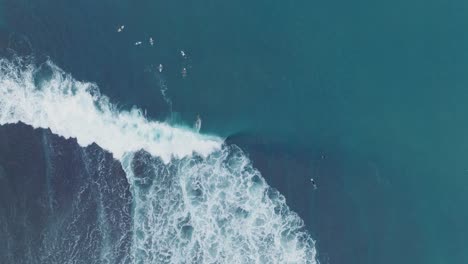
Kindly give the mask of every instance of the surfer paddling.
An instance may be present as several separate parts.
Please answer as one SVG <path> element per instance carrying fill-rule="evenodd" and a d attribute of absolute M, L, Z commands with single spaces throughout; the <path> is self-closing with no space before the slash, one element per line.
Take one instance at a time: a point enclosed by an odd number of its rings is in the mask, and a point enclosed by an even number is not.
<path fill-rule="evenodd" d="M 318 188 L 314 179 L 312 177 L 310 180 L 313 186 L 314 190 L 318 190 L 316 189 Z"/>

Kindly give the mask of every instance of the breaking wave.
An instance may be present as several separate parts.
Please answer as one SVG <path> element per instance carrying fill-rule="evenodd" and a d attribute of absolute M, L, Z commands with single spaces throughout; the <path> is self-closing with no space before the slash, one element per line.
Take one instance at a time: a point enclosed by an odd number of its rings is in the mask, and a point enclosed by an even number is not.
<path fill-rule="evenodd" d="M 315 243 L 305 230 L 302 219 L 288 208 L 284 196 L 267 184 L 258 170 L 254 169 L 250 161 L 243 151 L 234 145 L 227 146 L 220 137 L 202 135 L 188 128 L 174 127 L 164 123 L 146 119 L 137 108 L 128 111 L 120 110 L 101 94 L 95 84 L 77 81 L 49 61 L 38 66 L 20 59 L 11 60 L 0 59 L 0 125 L 22 122 L 35 128 L 48 128 L 55 134 L 67 138 L 75 138 L 81 147 L 95 143 L 112 154 L 120 163 L 126 175 L 132 199 L 131 227 L 124 226 L 132 234 L 127 256 L 120 259 L 118 263 L 316 263 Z"/>
<path fill-rule="evenodd" d="M 71 75 L 65 73 L 51 62 L 47 61 L 38 67 L 26 63 L 20 59 L 13 61 L 2 59 L 0 63 L 0 124 L 16 123 L 20 121 L 36 128 L 49 128 L 53 133 L 68 138 L 76 138 L 81 147 L 96 143 L 104 149 L 112 153 L 116 159 L 121 159 L 125 152 L 137 151 L 143 149 L 167 162 L 173 157 L 178 158 L 190 155 L 195 152 L 205 156 L 221 147 L 222 139 L 215 137 L 201 135 L 185 129 L 170 126 L 164 123 L 147 120 L 139 109 L 135 108 L 129 111 L 119 111 L 116 106 L 110 103 L 108 97 L 101 95 L 96 85 L 92 83 L 80 82 L 73 79 Z"/>

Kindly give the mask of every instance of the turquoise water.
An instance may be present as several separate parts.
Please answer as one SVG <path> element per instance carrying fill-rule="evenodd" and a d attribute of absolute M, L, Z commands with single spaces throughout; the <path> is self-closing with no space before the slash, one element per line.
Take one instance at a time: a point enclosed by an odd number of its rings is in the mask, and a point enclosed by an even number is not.
<path fill-rule="evenodd" d="M 350 1 L 202 1 L 12 1 L 4 0 L 1 9 L 5 17 L 1 39 L 3 48 L 9 46 L 26 53 L 47 56 L 78 79 L 97 82 L 103 92 L 126 108 L 137 105 L 147 110 L 149 116 L 159 119 L 170 119 L 191 125 L 199 113 L 202 119 L 202 132 L 228 137 L 249 153 L 268 181 L 285 195 L 288 203 L 304 220 L 317 245 L 321 263 L 468 263 L 464 240 L 468 235 L 468 213 L 465 209 L 468 199 L 467 133 L 468 65 L 468 5 L 462 1 L 394 1 L 390 2 Z M 161 95 L 162 82 L 166 84 L 172 109 Z M 310 177 L 315 177 L 320 188 L 315 192 L 308 183 Z M 153 48 L 146 43 L 150 36 L 157 42 Z M 125 23 L 125 32 L 117 33 L 115 28 Z M 164 66 L 163 74 L 158 74 L 156 68 L 161 62 Z M 180 49 L 186 51 L 187 59 L 180 57 Z M 187 77 L 183 78 L 180 71 L 187 67 Z M 136 41 L 146 42 L 141 46 L 133 46 Z"/>

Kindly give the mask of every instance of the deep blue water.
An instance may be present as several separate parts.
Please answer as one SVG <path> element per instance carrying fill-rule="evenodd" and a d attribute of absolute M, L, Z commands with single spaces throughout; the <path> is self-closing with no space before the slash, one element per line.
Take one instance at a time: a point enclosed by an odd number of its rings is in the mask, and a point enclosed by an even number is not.
<path fill-rule="evenodd" d="M 148 1 L 58 1 L 2 0 L 0 46 L 4 54 L 9 54 L 8 47 L 21 55 L 33 55 L 40 61 L 47 57 L 78 80 L 96 82 L 102 93 L 107 95 L 123 110 L 135 105 L 147 110 L 148 117 L 173 123 L 191 125 L 198 114 L 203 119 L 201 132 L 219 135 L 244 149 L 269 184 L 285 195 L 287 203 L 305 222 L 306 228 L 316 241 L 320 263 L 468 263 L 464 240 L 468 236 L 467 185 L 468 128 L 466 121 L 468 91 L 468 61 L 467 4 L 461 1 L 327 1 Z M 15 148 L 3 148 L 2 167 L 8 167 Z M 318 189 L 314 191 L 310 183 L 311 176 L 318 182 Z M 126 30 L 118 34 L 115 29 L 123 24 Z M 42 168 L 47 163 L 31 157 Z M 154 37 L 155 46 L 148 45 L 149 37 Z M 156 69 L 159 64 L 165 65 L 162 74 Z M 187 76 L 182 78 L 182 68 L 187 68 Z M 180 55 L 181 49 L 188 55 L 186 59 Z M 160 92 L 167 87 L 166 99 Z M 134 46 L 135 41 L 143 41 L 141 46 Z M 25 172 L 9 172 L 14 175 Z"/>
<path fill-rule="evenodd" d="M 81 150 L 75 142 L 52 136 L 49 131 L 42 130 L 34 131 L 24 125 L 9 125 L 1 128 L 0 133 L 1 158 L 2 170 L 1 201 L 2 239 L 0 250 L 1 261 L 5 263 L 66 263 L 73 261 L 80 263 L 96 263 L 96 256 L 103 254 L 111 254 L 110 262 L 122 263 L 130 247 L 131 205 L 131 196 L 124 173 L 117 161 L 113 160 L 111 155 L 100 150 L 96 145 Z M 106 167 L 110 173 L 100 171 L 100 167 Z"/>

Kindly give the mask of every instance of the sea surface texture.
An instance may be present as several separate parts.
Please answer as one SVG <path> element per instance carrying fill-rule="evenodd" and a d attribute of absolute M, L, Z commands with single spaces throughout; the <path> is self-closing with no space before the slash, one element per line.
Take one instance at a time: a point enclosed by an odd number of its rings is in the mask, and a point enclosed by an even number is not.
<path fill-rule="evenodd" d="M 415 264 L 468 263 L 468 139 L 468 2 L 459 0 L 332 1 L 228 0 L 0 0 L 0 263 L 84 263 L 136 263 L 228 263 Z"/>

